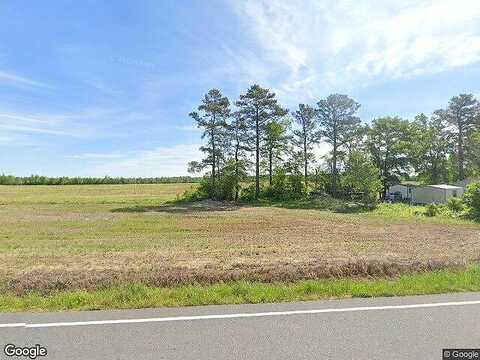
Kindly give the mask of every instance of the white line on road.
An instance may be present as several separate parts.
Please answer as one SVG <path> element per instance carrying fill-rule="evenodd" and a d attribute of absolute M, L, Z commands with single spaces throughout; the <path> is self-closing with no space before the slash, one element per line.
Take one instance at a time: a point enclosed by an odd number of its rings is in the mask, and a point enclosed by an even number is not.
<path fill-rule="evenodd" d="M 0 328 L 19 327 L 24 327 L 28 324 L 24 323 L 10 323 L 8 324 L 0 324 Z"/>
<path fill-rule="evenodd" d="M 334 308 L 303 310 L 281 311 L 268 312 L 248 313 L 218 314 L 214 315 L 200 315 L 188 316 L 168 317 L 152 318 L 130 319 L 108 320 L 97 320 L 89 321 L 67 322 L 37 323 L 28 324 L 22 323 L 0 324 L 0 327 L 15 327 L 36 328 L 59 327 L 83 326 L 120 324 L 148 323 L 161 322 L 187 321 L 202 320 L 227 319 L 263 317 L 277 316 L 300 315 L 331 313 L 354 312 L 382 310 L 393 310 L 406 309 L 429 308 L 473 305 L 480 305 L 480 300 L 472 301 L 447 302 L 439 303 L 431 303 L 400 305 L 374 306 L 366 307 Z"/>

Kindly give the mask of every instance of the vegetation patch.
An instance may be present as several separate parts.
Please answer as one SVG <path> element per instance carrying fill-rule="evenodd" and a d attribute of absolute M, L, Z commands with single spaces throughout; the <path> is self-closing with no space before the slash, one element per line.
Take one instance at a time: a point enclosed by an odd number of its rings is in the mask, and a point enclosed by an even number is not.
<path fill-rule="evenodd" d="M 20 296 L 3 293 L 0 297 L 0 312 L 29 311 L 90 310 L 141 308 L 205 305 L 220 304 L 265 303 L 341 298 L 398 296 L 432 294 L 455 292 L 480 291 L 480 265 L 471 265 L 465 269 L 447 270 L 440 270 L 419 274 L 409 274 L 390 279 L 342 279 L 308 280 L 289 283 L 266 283 L 246 281 L 237 281 L 208 285 L 193 284 L 168 288 L 162 287 L 151 287 L 140 284 L 127 284 L 96 291 L 62 291 L 46 296 L 36 293 Z"/>

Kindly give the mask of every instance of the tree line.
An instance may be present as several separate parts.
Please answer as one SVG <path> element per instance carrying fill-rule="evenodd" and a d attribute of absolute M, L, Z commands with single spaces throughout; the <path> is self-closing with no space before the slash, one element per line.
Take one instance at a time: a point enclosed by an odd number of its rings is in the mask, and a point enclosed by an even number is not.
<path fill-rule="evenodd" d="M 196 183 L 200 181 L 200 177 L 183 176 L 179 177 L 165 177 L 141 178 L 107 177 L 109 176 L 101 177 L 48 177 L 36 175 L 25 177 L 19 177 L 8 175 L 0 175 L 0 185 L 90 185 L 113 184 L 153 184 L 176 183 Z"/>
<path fill-rule="evenodd" d="M 445 108 L 434 111 L 431 116 L 420 114 L 413 119 L 403 119 L 397 116 L 386 116 L 374 119 L 368 124 L 362 121 L 358 115 L 360 104 L 345 94 L 332 94 L 314 104 L 299 104 L 296 109 L 288 110 L 280 104 L 274 92 L 255 83 L 233 103 L 217 89 L 212 89 L 205 95 L 197 109 L 189 114 L 202 131 L 203 146 L 199 149 L 205 154 L 202 161 L 189 163 L 189 171 L 207 173 L 198 191 L 204 196 L 219 199 L 239 200 L 239 196 L 254 199 L 265 197 L 296 197 L 314 191 L 327 193 L 335 197 L 357 194 L 367 200 L 384 198 L 389 186 L 404 179 L 416 180 L 427 184 L 455 182 L 480 173 L 480 103 L 472 94 L 462 94 L 452 97 Z M 328 143 L 330 151 L 320 159 L 315 153 L 315 149 L 321 142 Z M 254 181 L 250 183 L 250 174 L 254 174 Z"/>

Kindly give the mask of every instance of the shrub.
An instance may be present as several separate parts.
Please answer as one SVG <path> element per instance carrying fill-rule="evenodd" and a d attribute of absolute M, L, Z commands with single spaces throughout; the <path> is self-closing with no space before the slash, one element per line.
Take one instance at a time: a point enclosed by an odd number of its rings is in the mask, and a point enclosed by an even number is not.
<path fill-rule="evenodd" d="M 289 198 L 294 199 L 299 199 L 303 197 L 305 195 L 306 191 L 305 184 L 304 184 L 302 175 L 298 173 L 294 173 L 288 177 L 288 184 Z"/>
<path fill-rule="evenodd" d="M 466 212 L 469 217 L 476 220 L 480 220 L 480 183 L 473 183 L 468 186 L 466 191 L 463 197 L 466 209 Z"/>
<path fill-rule="evenodd" d="M 434 217 L 435 216 L 439 213 L 439 209 L 437 205 L 433 203 L 432 204 L 428 204 L 425 209 L 425 215 L 430 217 Z"/>
<path fill-rule="evenodd" d="M 284 168 L 276 169 L 272 181 L 272 185 L 267 188 L 263 193 L 262 196 L 268 198 L 279 200 L 284 200 L 299 199 L 305 196 L 306 190 L 305 185 L 303 181 L 303 177 L 300 173 L 296 172 L 289 174 L 287 172 Z"/>
<path fill-rule="evenodd" d="M 240 200 L 244 202 L 251 202 L 255 200 L 255 196 L 256 188 L 255 183 L 253 183 L 242 189 L 242 191 L 240 195 Z"/>
<path fill-rule="evenodd" d="M 267 189 L 265 193 L 266 197 L 270 197 L 279 200 L 284 200 L 288 198 L 287 181 L 287 177 L 285 169 L 280 168 L 275 171 L 272 181 L 272 185 Z"/>
<path fill-rule="evenodd" d="M 454 213 L 458 213 L 462 211 L 464 207 L 464 205 L 462 199 L 458 198 L 450 198 L 446 204 L 446 205 L 449 210 Z"/>

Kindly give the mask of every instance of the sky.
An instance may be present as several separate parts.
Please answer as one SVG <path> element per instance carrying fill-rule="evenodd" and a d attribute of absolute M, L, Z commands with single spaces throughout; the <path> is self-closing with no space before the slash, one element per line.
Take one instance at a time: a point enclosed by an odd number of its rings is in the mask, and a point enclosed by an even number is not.
<path fill-rule="evenodd" d="M 37 174 L 48 176 L 117 176 L 134 177 L 187 175 L 187 162 L 200 159 L 200 133 L 187 114 L 196 109 L 205 93 L 212 88 L 218 88 L 233 101 L 251 85 L 257 83 L 274 91 L 282 105 L 293 109 L 300 103 L 314 104 L 331 93 L 347 94 L 361 104 L 359 115 L 367 123 L 376 117 L 391 115 L 411 118 L 422 112 L 427 114 L 446 106 L 451 97 L 460 93 L 472 93 L 480 97 L 480 0 L 387 1 L 365 0 L 222 0 L 177 1 L 173 0 L 37 1 L 0 1 L 0 173 L 22 176 Z"/>

